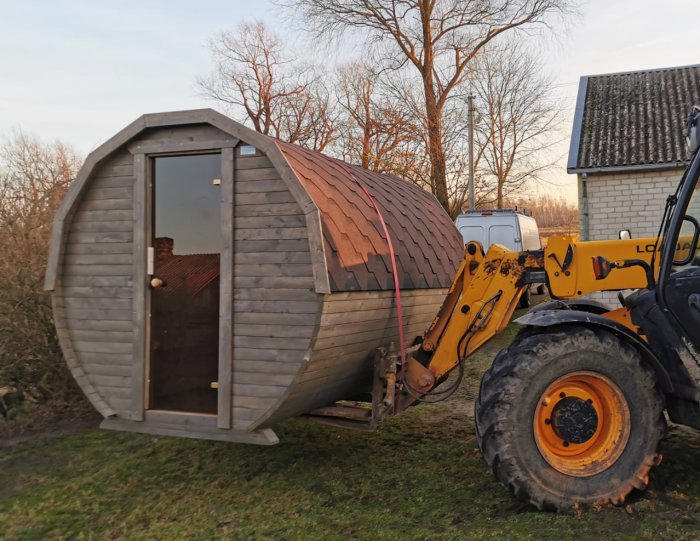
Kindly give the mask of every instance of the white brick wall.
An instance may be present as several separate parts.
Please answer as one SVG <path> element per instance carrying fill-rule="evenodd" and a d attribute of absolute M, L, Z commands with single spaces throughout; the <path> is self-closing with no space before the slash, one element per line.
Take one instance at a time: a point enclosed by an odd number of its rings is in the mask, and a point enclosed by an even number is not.
<path fill-rule="evenodd" d="M 588 206 L 588 240 L 604 240 L 617 239 L 621 229 L 630 229 L 633 238 L 655 237 L 658 231 L 667 195 L 674 193 L 683 172 L 683 168 L 663 171 L 639 172 L 624 174 L 589 174 L 587 180 Z M 616 292 L 605 292 L 591 295 L 590 298 L 603 302 L 613 308 L 620 307 Z M 579 198 L 579 219 L 581 239 L 586 240 L 584 230 L 582 176 L 578 174 Z"/>

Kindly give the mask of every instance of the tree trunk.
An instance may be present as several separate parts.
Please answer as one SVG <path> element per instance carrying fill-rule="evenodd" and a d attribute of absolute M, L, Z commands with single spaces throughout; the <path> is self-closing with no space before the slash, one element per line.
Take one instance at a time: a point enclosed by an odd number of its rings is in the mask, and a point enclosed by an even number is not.
<path fill-rule="evenodd" d="M 434 71 L 434 52 L 432 39 L 432 4 L 428 0 L 423 0 L 420 5 L 423 35 L 423 66 L 420 70 L 423 82 L 426 112 L 426 121 L 428 133 L 428 153 L 431 164 L 431 185 L 434 193 L 439 202 L 449 214 L 450 209 L 446 177 L 446 162 L 442 136 L 442 107 L 439 103 L 436 95 L 433 77 Z"/>
<path fill-rule="evenodd" d="M 434 100 L 434 95 L 431 97 L 426 89 L 426 105 L 428 136 L 428 149 L 431 166 L 431 183 L 435 196 L 446 211 L 450 211 L 446 177 L 446 161 L 442 138 L 442 111 L 436 104 Z"/>
<path fill-rule="evenodd" d="M 497 179 L 497 209 L 502 209 L 503 207 L 503 194 L 504 180 L 502 179 Z"/>

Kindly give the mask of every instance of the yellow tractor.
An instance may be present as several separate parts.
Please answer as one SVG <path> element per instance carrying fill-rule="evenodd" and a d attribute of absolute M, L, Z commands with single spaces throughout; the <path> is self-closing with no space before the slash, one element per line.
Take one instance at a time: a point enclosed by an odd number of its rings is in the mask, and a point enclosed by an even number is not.
<path fill-rule="evenodd" d="M 507 326 L 523 292 L 533 283 L 546 283 L 553 300 L 542 304 L 516 321 L 524 326 L 510 346 L 500 352 L 483 377 L 475 409 L 477 441 L 485 459 L 499 480 L 517 497 L 541 509 L 561 510 L 621 503 L 633 489 L 645 489 L 650 469 L 661 461 L 656 447 L 666 431 L 664 410 L 672 421 L 700 429 L 700 259 L 696 255 L 700 225 L 699 155 L 700 109 L 695 108 L 687 121 L 692 158 L 674 194 L 668 198 L 657 238 L 580 242 L 570 237 L 552 238 L 544 250 L 515 253 L 495 244 L 485 255 L 478 242 L 467 243 L 465 257 L 442 308 L 424 338 L 402 362 L 376 362 L 374 416 L 378 421 L 418 402 L 441 399 L 457 386 L 446 378 L 455 369 L 461 370 L 470 355 Z M 637 290 L 620 299 L 622 307 L 614 311 L 582 298 L 596 291 Z"/>

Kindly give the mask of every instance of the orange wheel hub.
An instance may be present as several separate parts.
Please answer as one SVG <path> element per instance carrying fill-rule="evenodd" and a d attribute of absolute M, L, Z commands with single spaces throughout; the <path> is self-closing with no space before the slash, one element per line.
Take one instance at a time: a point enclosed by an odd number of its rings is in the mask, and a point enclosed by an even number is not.
<path fill-rule="evenodd" d="M 553 382 L 541 396 L 534 417 L 534 434 L 536 443 L 544 459 L 557 471 L 571 476 L 584 477 L 595 475 L 609 468 L 621 455 L 628 442 L 631 422 L 629 408 L 622 392 L 610 379 L 598 373 L 583 371 L 578 371 L 566 375 Z"/>

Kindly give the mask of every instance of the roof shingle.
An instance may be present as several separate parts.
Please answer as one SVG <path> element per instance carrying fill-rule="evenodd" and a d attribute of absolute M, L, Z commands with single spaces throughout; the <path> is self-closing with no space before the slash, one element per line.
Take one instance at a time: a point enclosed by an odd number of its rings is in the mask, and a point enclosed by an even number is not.
<path fill-rule="evenodd" d="M 377 290 L 394 289 L 392 267 L 386 238 L 374 207 L 355 180 L 356 177 L 369 191 L 381 211 L 394 247 L 400 287 L 404 289 L 449 287 L 463 255 L 463 242 L 461 236 L 434 196 L 415 186 L 392 175 L 375 173 L 281 141 L 276 141 L 277 146 L 320 210 L 327 264 L 332 291 Z"/>
<path fill-rule="evenodd" d="M 700 65 L 584 77 L 580 88 L 568 167 L 570 173 L 580 170 L 646 166 L 653 167 L 683 165 L 689 158 L 685 141 L 684 125 L 685 119 L 692 106 L 700 104 Z"/>

